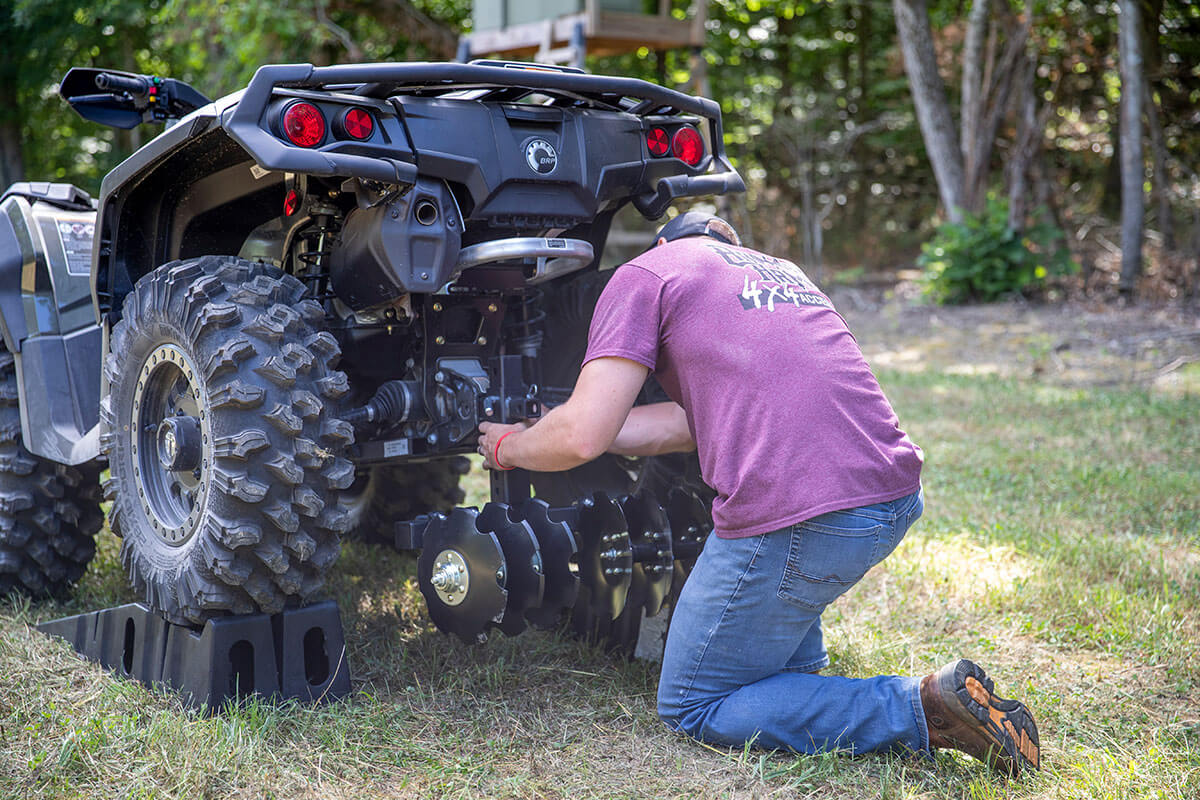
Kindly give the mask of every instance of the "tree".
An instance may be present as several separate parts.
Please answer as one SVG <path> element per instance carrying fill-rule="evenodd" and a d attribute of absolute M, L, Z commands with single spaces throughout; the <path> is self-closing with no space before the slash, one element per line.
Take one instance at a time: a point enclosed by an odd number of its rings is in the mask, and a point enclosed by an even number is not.
<path fill-rule="evenodd" d="M 1145 175 L 1141 126 L 1144 99 L 1143 94 L 1144 83 L 1139 0 L 1120 0 L 1119 52 L 1121 87 L 1121 131 L 1120 151 L 1122 196 L 1121 201 L 1121 240 L 1122 262 L 1120 278 L 1120 290 L 1123 295 L 1130 296 L 1142 269 L 1142 246 L 1145 203 L 1143 189 Z"/>
<path fill-rule="evenodd" d="M 952 223 L 962 222 L 965 199 L 963 160 L 944 85 L 939 73 L 926 0 L 892 0 L 897 28 L 918 119 L 946 213 Z"/>

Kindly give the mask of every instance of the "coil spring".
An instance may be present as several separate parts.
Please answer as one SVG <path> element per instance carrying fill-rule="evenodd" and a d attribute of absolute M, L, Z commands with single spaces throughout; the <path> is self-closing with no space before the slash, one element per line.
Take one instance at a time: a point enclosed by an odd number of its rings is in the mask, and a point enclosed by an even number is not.
<path fill-rule="evenodd" d="M 306 245 L 303 249 L 297 248 L 295 258 L 304 268 L 297 277 L 308 286 L 310 296 L 319 299 L 329 296 L 327 292 L 327 281 L 329 274 L 325 265 L 325 260 L 332 252 L 332 240 L 340 228 L 334 215 L 329 213 L 314 214 L 312 224 L 298 233 L 296 237 Z"/>
<path fill-rule="evenodd" d="M 514 346 L 522 355 L 537 359 L 544 336 L 544 323 L 547 316 L 542 303 L 544 292 L 541 288 L 529 287 L 520 299 L 520 312 L 518 318 L 510 327 L 512 334 L 510 340 Z"/>

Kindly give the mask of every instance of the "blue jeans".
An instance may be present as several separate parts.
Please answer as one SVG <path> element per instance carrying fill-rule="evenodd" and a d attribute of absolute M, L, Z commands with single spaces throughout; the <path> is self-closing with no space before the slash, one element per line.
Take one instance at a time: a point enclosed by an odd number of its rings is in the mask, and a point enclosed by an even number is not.
<path fill-rule="evenodd" d="M 861 679 L 807 674 L 829 664 L 822 638 L 820 616 L 824 609 L 861 579 L 869 569 L 891 553 L 924 509 L 921 491 L 898 500 L 825 514 L 769 534 L 739 539 L 709 538 L 682 592 L 670 624 L 658 693 L 659 715 L 670 728 L 706 742 L 739 748 L 749 741 L 759 747 L 808 753 L 846 749 L 856 753 L 902 749 L 928 753 L 929 741 L 917 678 L 888 676 Z"/>

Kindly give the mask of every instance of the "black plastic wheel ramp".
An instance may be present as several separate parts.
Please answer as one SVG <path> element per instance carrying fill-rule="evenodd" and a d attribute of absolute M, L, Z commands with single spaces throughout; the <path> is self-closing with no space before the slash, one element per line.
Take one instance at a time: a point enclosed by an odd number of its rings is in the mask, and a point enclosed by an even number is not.
<path fill-rule="evenodd" d="M 213 712 L 230 700 L 237 701 L 256 695 L 274 699 L 294 699 L 308 704 L 347 697 L 351 690 L 341 618 L 335 602 L 327 600 L 301 608 L 287 609 L 275 615 L 245 615 L 210 619 L 200 630 L 170 623 L 143 605 L 135 603 L 39 623 L 37 630 L 66 640 L 81 656 L 119 674 L 147 685 L 160 684 L 178 693 L 188 705 Z"/>

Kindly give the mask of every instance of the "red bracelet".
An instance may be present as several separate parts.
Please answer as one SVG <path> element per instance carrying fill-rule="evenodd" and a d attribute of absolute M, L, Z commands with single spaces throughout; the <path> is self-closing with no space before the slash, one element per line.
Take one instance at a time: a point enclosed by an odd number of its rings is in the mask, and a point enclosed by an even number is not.
<path fill-rule="evenodd" d="M 506 437 L 518 431 L 509 431 L 499 437 L 494 448 L 493 461 L 497 468 L 503 471 L 508 471 L 514 469 L 514 466 L 504 466 L 499 459 L 499 449 L 500 445 Z"/>

